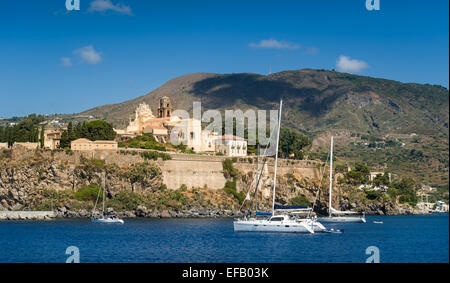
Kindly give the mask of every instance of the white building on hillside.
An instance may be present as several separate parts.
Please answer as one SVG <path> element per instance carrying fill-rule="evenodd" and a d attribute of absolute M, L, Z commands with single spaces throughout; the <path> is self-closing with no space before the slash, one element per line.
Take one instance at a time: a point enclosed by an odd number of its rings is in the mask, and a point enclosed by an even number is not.
<path fill-rule="evenodd" d="M 247 140 L 241 137 L 239 137 L 232 135 L 225 135 L 216 139 L 216 152 L 219 152 L 227 156 L 234 157 L 238 157 L 247 156 Z"/>
<path fill-rule="evenodd" d="M 174 123 L 173 127 L 171 127 L 170 141 L 173 143 L 180 142 L 186 145 L 187 148 L 196 152 L 202 152 L 202 136 L 201 121 L 193 118 L 188 119 L 182 119 L 178 122 Z"/>
<path fill-rule="evenodd" d="M 201 151 L 204 152 L 216 152 L 216 141 L 219 137 L 218 133 L 206 130 L 202 130 L 202 146 Z"/>

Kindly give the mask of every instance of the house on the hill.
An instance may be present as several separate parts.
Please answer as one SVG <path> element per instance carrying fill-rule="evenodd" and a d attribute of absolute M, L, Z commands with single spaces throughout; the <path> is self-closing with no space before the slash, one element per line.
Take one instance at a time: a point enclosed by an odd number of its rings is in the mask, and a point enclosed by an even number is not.
<path fill-rule="evenodd" d="M 44 148 L 48 148 L 49 149 L 54 150 L 58 148 L 60 143 L 62 133 L 60 130 L 50 129 L 45 129 L 44 132 Z"/>
<path fill-rule="evenodd" d="M 115 141 L 106 140 L 102 140 L 92 141 L 84 138 L 80 138 L 71 142 L 71 149 L 74 151 L 79 151 L 100 150 L 117 150 L 118 148 L 118 143 Z"/>
<path fill-rule="evenodd" d="M 236 136 L 232 135 L 225 135 L 216 139 L 216 152 L 219 152 L 227 156 L 234 157 L 240 157 L 247 156 L 247 140 L 241 137 Z"/>

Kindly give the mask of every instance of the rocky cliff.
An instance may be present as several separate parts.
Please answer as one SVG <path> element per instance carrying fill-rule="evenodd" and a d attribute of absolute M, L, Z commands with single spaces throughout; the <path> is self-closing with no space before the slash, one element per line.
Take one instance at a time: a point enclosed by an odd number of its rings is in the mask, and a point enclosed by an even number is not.
<path fill-rule="evenodd" d="M 148 161 L 135 154 L 124 154 L 120 152 L 104 152 L 88 153 L 40 150 L 32 151 L 18 148 L 13 150 L 4 150 L 0 152 L 0 210 L 51 210 L 64 217 L 88 217 L 98 200 L 103 173 L 105 171 L 105 190 L 107 211 L 127 217 L 207 217 L 230 216 L 238 215 L 243 198 L 248 191 L 253 192 L 256 178 L 254 161 L 250 158 L 237 159 L 233 164 L 235 174 L 232 179 L 222 168 L 224 157 L 188 155 L 179 155 L 168 161 Z M 306 205 L 314 205 L 316 212 L 323 214 L 327 211 L 328 195 L 326 187 L 320 180 L 317 161 L 286 161 L 280 160 L 276 202 L 282 204 L 298 204 L 299 199 Z M 396 214 L 401 212 L 392 201 L 387 198 L 367 200 L 362 193 L 349 188 L 337 188 L 333 202 L 335 208 L 360 210 L 370 214 Z M 273 172 L 273 160 L 268 160 L 264 168 L 258 196 L 258 207 L 262 210 L 269 210 L 272 204 Z M 189 174 L 178 172 L 188 162 L 197 162 L 199 173 L 192 172 Z M 212 182 L 208 172 L 208 167 L 212 176 L 217 175 Z M 232 186 L 231 191 L 221 188 Z M 242 209 L 248 208 L 247 202 Z"/>

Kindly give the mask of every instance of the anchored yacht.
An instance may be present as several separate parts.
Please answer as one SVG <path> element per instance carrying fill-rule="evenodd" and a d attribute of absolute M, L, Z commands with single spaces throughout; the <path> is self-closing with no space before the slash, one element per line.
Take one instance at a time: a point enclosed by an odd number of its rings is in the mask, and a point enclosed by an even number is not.
<path fill-rule="evenodd" d="M 255 218 L 243 219 L 239 219 L 234 221 L 234 232 L 241 232 L 245 231 L 248 232 L 252 231 L 257 232 L 287 232 L 310 233 L 321 232 L 327 229 L 320 223 L 312 219 L 301 219 L 285 214 L 280 215 L 274 215 L 266 219 L 260 220 Z"/>
<path fill-rule="evenodd" d="M 324 223 L 341 223 L 345 222 L 350 223 L 350 222 L 355 223 L 366 223 L 365 214 L 359 215 L 355 215 L 359 213 L 352 211 L 341 211 L 337 210 L 332 207 L 332 199 L 333 177 L 332 169 L 333 167 L 333 137 L 331 137 L 330 156 L 330 175 L 329 180 L 330 178 L 329 191 L 329 213 L 328 217 L 324 217 L 318 218 L 318 221 Z"/>
<path fill-rule="evenodd" d="M 277 169 L 277 163 L 278 155 L 279 139 L 281 120 L 282 100 L 280 100 L 280 107 L 278 121 L 277 135 L 275 159 L 273 186 L 272 213 L 258 213 L 256 210 L 256 215 L 264 214 L 269 217 L 265 219 L 249 218 L 245 216 L 241 219 L 236 219 L 233 223 L 235 232 L 289 232 L 306 233 L 325 232 L 326 229 L 323 225 L 312 218 L 301 218 L 295 213 L 305 209 L 303 208 L 293 207 L 289 207 L 285 211 L 281 206 L 276 209 L 275 202 L 276 183 Z M 255 195 L 258 187 L 257 183 L 255 191 Z"/>
<path fill-rule="evenodd" d="M 95 223 L 117 224 L 124 224 L 124 220 L 121 219 L 116 216 L 111 216 L 105 217 L 105 212 L 104 214 L 105 206 L 105 174 L 103 171 L 102 180 L 102 188 L 103 194 L 102 201 L 103 199 L 102 212 L 101 217 L 98 217 L 94 216 L 94 214 L 99 197 L 100 193 L 100 189 L 97 196 L 97 199 L 92 212 L 92 216 L 91 221 Z"/>

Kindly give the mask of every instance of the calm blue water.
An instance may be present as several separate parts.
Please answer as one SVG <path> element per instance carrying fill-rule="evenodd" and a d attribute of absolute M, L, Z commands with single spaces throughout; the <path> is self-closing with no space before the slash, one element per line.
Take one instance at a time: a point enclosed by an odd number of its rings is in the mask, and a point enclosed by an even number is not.
<path fill-rule="evenodd" d="M 87 220 L 67 220 L 40 222 L 0 222 L 0 262 L 65 262 L 66 258 L 65 251 L 68 246 L 77 246 L 80 251 L 80 262 L 365 262 L 365 251 L 368 246 L 375 246 L 380 249 L 380 262 L 449 262 L 449 219 L 448 215 L 434 215 L 430 216 L 407 216 L 367 217 L 368 224 L 335 224 L 326 226 L 330 228 L 344 229 L 344 234 L 317 234 L 313 235 L 281 233 L 234 233 L 231 219 L 163 219 L 127 220 L 125 225 L 116 225 L 94 224 Z M 382 220 L 385 224 L 373 224 L 372 220 Z"/>

